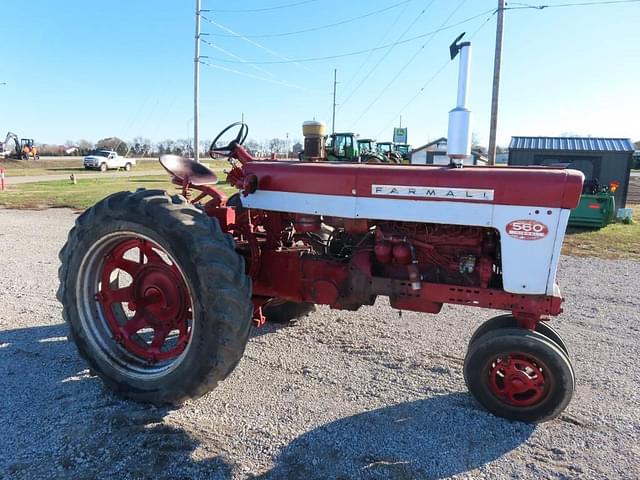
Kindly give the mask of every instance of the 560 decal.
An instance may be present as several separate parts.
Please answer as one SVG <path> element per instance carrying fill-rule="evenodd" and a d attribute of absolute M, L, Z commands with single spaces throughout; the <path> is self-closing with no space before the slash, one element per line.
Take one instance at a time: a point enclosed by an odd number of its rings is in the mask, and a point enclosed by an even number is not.
<path fill-rule="evenodd" d="M 512 237 L 521 240 L 538 240 L 544 238 L 549 232 L 548 227 L 544 224 L 534 220 L 524 219 L 522 220 L 516 220 L 507 224 L 506 229 L 506 233 Z"/>

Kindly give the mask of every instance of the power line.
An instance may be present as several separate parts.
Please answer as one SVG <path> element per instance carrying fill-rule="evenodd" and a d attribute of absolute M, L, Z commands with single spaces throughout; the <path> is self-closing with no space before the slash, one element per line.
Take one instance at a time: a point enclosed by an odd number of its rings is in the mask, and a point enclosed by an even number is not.
<path fill-rule="evenodd" d="M 261 12 L 270 11 L 288 8 L 294 7 L 315 2 L 319 0 L 305 0 L 292 3 L 277 6 L 260 8 L 254 9 L 228 9 L 226 10 L 222 9 L 214 10 L 210 10 L 211 12 L 220 13 L 244 13 Z"/>
<path fill-rule="evenodd" d="M 408 7 L 407 3 L 402 10 L 398 14 L 393 22 L 389 26 L 383 35 L 379 37 L 379 41 L 376 43 L 375 47 L 379 47 L 384 42 L 387 37 L 395 28 L 399 21 L 404 15 Z M 365 58 L 355 70 L 354 74 L 350 76 L 349 80 L 345 83 L 344 87 L 345 91 L 349 86 L 350 87 L 354 80 L 358 77 L 360 73 L 373 55 L 373 52 L 369 52 Z"/>
<path fill-rule="evenodd" d="M 238 59 L 241 63 L 246 64 L 255 70 L 273 77 L 275 76 L 272 73 L 258 66 L 254 65 L 250 63 L 246 60 L 239 56 L 223 48 L 208 41 L 203 38 L 200 38 L 200 41 L 210 47 L 232 58 Z"/>
<path fill-rule="evenodd" d="M 223 25 L 201 14 L 201 18 L 220 29 L 229 33 L 264 51 L 277 58 L 282 60 L 274 63 L 293 63 L 302 68 L 310 72 L 311 70 L 301 65 L 296 61 L 282 55 L 247 37 L 242 34 L 238 33 Z M 234 61 L 225 61 L 227 62 L 252 64 L 256 64 L 260 62 L 254 62 L 246 61 L 242 62 Z M 217 59 L 217 61 L 223 61 L 225 60 Z"/>
<path fill-rule="evenodd" d="M 404 65 L 403 67 L 396 72 L 396 74 L 387 84 L 376 97 L 373 101 L 368 103 L 365 109 L 355 121 L 353 124 L 355 126 L 383 95 L 388 92 L 388 89 L 400 76 L 418 56 L 428 44 L 432 41 L 435 36 L 435 32 L 415 53 Z M 468 0 L 461 0 L 454 9 L 442 23 L 440 27 L 441 29 L 466 2 Z"/>
<path fill-rule="evenodd" d="M 425 90 L 442 72 L 451 63 L 448 59 L 421 87 L 404 105 L 393 117 L 375 136 L 377 137 L 393 123 L 406 109 L 410 105 L 422 94 Z M 515 9 L 534 8 L 540 10 L 547 8 L 559 7 L 578 6 L 603 5 L 622 3 L 640 3 L 640 0 L 612 0 L 606 1 L 587 2 L 567 4 L 545 5 L 535 5 L 516 3 L 511 2 L 511 5 L 521 5 L 521 7 L 507 7 L 504 9 Z M 482 30 L 497 12 L 497 10 L 492 10 L 492 13 L 469 38 L 471 40 Z"/>
<path fill-rule="evenodd" d="M 300 30 L 276 33 L 258 34 L 245 35 L 246 38 L 269 38 L 282 37 L 296 35 L 318 31 L 346 24 L 351 23 L 366 18 L 382 13 L 413 1 L 415 0 L 404 0 L 399 2 L 378 10 L 336 22 Z M 213 36 L 226 37 L 232 37 L 235 35 L 223 34 L 212 34 Z"/>
<path fill-rule="evenodd" d="M 399 41 L 390 43 L 372 48 L 349 52 L 341 54 L 313 57 L 298 59 L 289 59 L 278 61 L 263 61 L 249 60 L 248 63 L 259 65 L 271 64 L 302 63 L 336 59 L 365 54 L 370 52 L 382 50 L 392 45 L 401 45 L 427 37 L 443 31 L 449 30 L 456 27 L 473 20 L 494 10 L 492 9 L 450 25 L 412 37 Z M 214 60 L 225 63 L 244 63 L 242 62 L 215 58 Z M 205 19 L 204 15 L 202 18 Z"/>
<path fill-rule="evenodd" d="M 374 65 L 349 94 L 345 100 L 341 102 L 339 112 L 344 106 L 353 96 L 384 60 L 393 50 L 399 43 L 406 34 L 417 22 L 420 18 L 431 6 L 435 0 L 431 0 L 414 19 L 405 29 L 397 39 L 382 56 L 375 65 Z"/>
<path fill-rule="evenodd" d="M 200 63 L 208 67 L 231 73 L 249 78 L 266 82 L 288 87 L 294 89 L 303 91 L 314 94 L 317 94 L 318 92 L 307 89 L 307 88 L 286 82 L 273 78 L 262 77 L 233 69 L 223 66 L 211 63 L 205 60 L 201 60 Z"/>
<path fill-rule="evenodd" d="M 217 50 L 233 58 L 237 59 L 257 71 L 266 74 L 274 80 L 279 84 L 291 87 L 299 90 L 304 91 L 311 93 L 317 93 L 307 88 L 291 83 L 280 80 L 272 73 L 258 66 L 249 63 L 241 57 L 225 49 L 206 40 L 201 37 L 201 41 L 212 48 Z M 229 69 L 227 71 L 235 73 L 243 74 L 245 76 L 243 72 L 239 72 L 235 70 Z M 254 78 L 262 79 L 262 77 L 256 77 Z"/>
<path fill-rule="evenodd" d="M 549 8 L 555 8 L 579 6 L 613 5 L 618 4 L 639 3 L 640 0 L 606 0 L 602 1 L 580 2 L 575 3 L 555 4 L 541 4 L 537 5 L 520 3 L 513 3 L 514 7 L 509 6 L 505 7 L 505 10 L 528 9 L 534 9 L 541 10 Z"/>
<path fill-rule="evenodd" d="M 421 87 L 404 105 L 379 132 L 376 133 L 375 137 L 379 137 L 382 132 L 387 128 L 404 112 L 406 108 L 414 102 L 425 90 L 446 68 L 451 63 L 448 58 L 441 66 Z M 495 14 L 498 11 L 494 10 L 492 12 L 480 25 L 472 34 L 469 38 L 470 41 L 485 27 Z"/>

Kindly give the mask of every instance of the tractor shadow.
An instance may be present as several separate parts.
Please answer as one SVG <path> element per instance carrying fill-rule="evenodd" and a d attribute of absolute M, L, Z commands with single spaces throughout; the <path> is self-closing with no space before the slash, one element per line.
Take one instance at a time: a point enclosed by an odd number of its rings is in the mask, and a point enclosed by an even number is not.
<path fill-rule="evenodd" d="M 281 451 L 272 470 L 257 478 L 261 480 L 282 479 L 297 480 L 332 479 L 388 479 L 441 478 L 464 473 L 493 461 L 524 443 L 536 429 L 534 425 L 510 421 L 492 416 L 475 405 L 469 394 L 456 393 L 436 396 L 428 399 L 402 403 L 343 418 L 321 426 L 295 439 Z"/>
<path fill-rule="evenodd" d="M 139 404 L 120 399 L 104 387 L 101 380 L 90 375 L 72 343 L 66 340 L 67 326 L 57 325 L 0 331 L 0 424 L 3 428 L 0 444 L 0 478 L 67 478 L 72 479 L 111 478 L 160 479 L 187 478 L 228 479 L 238 475 L 237 460 L 219 452 L 233 452 L 228 443 L 238 432 L 198 429 L 193 433 L 166 420 L 172 409 Z M 281 449 L 269 471 L 253 479 L 385 479 L 440 478 L 463 473 L 491 462 L 521 445 L 532 435 L 534 426 L 493 417 L 476 406 L 468 393 L 454 393 L 393 405 L 335 420 L 302 434 Z M 284 326 L 273 324 L 252 334 L 271 333 Z"/>
<path fill-rule="evenodd" d="M 89 375 L 86 365 L 79 357 L 74 345 L 66 339 L 67 329 L 63 324 L 48 326 L 0 331 L 0 423 L 4 431 L 0 439 L 0 478 L 60 478 L 70 479 L 115 478 L 155 479 L 192 478 L 227 479 L 232 477 L 234 466 L 221 456 L 195 455 L 206 440 L 198 438 L 181 428 L 165 423 L 165 417 L 172 409 L 139 404 L 120 399 L 104 387 L 100 379 Z"/>
<path fill-rule="evenodd" d="M 276 333 L 279 329 L 295 328 L 300 325 L 297 320 L 286 323 L 277 323 L 267 322 L 263 325 L 258 327 L 254 325 L 252 325 L 249 335 L 249 341 L 254 338 L 257 338 L 264 335 L 268 335 Z"/>

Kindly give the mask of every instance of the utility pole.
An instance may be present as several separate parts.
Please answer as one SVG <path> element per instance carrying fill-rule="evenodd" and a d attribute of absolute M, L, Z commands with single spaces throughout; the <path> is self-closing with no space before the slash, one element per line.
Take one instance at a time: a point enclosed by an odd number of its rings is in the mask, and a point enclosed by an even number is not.
<path fill-rule="evenodd" d="M 200 36 L 201 14 L 201 0 L 196 0 L 195 25 L 195 46 L 194 69 L 194 160 L 199 163 L 199 94 L 200 72 Z"/>
<path fill-rule="evenodd" d="M 494 61 L 493 88 L 491 110 L 490 131 L 488 153 L 488 161 L 489 165 L 495 165 L 496 147 L 496 139 L 497 123 L 499 100 L 499 90 L 501 67 L 501 58 L 503 38 L 504 15 L 505 5 L 505 0 L 499 0 L 498 2 L 495 53 Z"/>
<path fill-rule="evenodd" d="M 334 69 L 334 77 L 333 98 L 333 105 L 332 126 L 332 134 L 336 133 L 335 132 L 335 124 L 336 102 L 336 97 L 337 75 L 337 69 Z"/>

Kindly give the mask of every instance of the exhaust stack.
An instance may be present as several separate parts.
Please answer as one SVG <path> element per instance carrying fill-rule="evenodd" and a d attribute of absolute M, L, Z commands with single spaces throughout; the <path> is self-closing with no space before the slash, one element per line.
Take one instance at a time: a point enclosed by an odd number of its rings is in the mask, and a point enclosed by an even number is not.
<path fill-rule="evenodd" d="M 468 82 L 470 73 L 471 43 L 467 42 L 458 43 L 464 35 L 464 32 L 450 45 L 450 53 L 452 61 L 460 52 L 457 100 L 456 107 L 449 112 L 448 134 L 447 141 L 447 154 L 453 163 L 456 160 L 463 160 L 471 155 L 471 111 L 467 108 L 466 104 L 468 92 Z"/>

